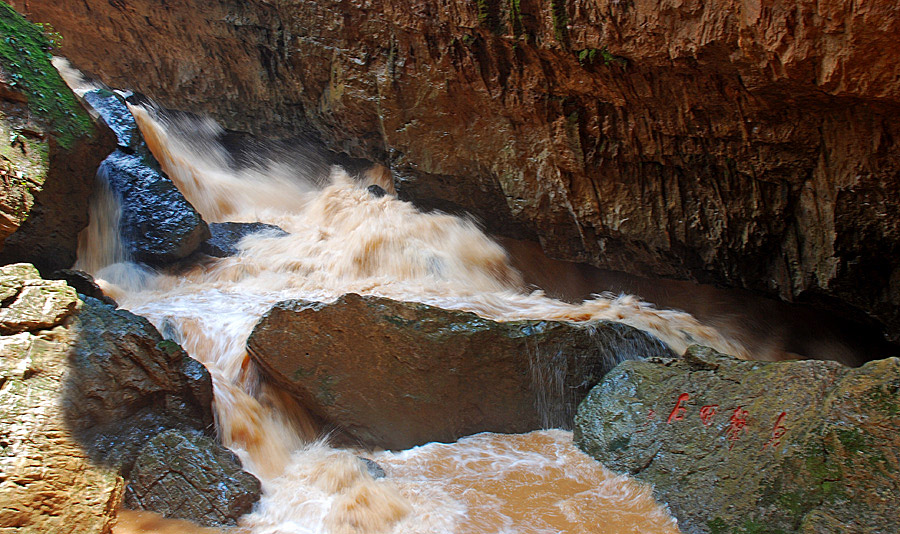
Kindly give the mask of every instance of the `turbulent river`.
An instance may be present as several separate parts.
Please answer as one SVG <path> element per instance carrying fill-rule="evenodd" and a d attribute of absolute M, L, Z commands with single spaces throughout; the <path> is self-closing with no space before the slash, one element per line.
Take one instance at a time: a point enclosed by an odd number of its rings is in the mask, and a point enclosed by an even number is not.
<path fill-rule="evenodd" d="M 157 271 L 129 261 L 117 237 L 118 206 L 110 193 L 98 195 L 92 208 L 91 226 L 82 234 L 77 268 L 90 272 L 121 307 L 148 318 L 167 337 L 177 341 L 208 368 L 214 381 L 215 409 L 219 438 L 243 460 L 244 468 L 261 479 L 264 494 L 254 512 L 242 518 L 239 532 L 264 533 L 579 533 L 677 533 L 675 521 L 653 499 L 649 488 L 606 470 L 573 446 L 571 432 L 551 429 L 520 435 L 480 434 L 449 444 L 432 443 L 406 451 L 358 451 L 330 447 L 304 411 L 264 385 L 246 350 L 246 340 L 259 317 L 278 301 L 295 298 L 328 302 L 347 292 L 425 303 L 449 309 L 467 310 L 495 320 L 548 319 L 581 322 L 603 319 L 619 321 L 653 333 L 678 352 L 695 341 L 738 355 L 743 350 L 685 313 L 656 309 L 632 297 L 596 297 L 579 304 L 565 303 L 527 289 L 502 248 L 469 220 L 438 213 L 422 213 L 393 195 L 373 196 L 365 188 L 377 184 L 392 193 L 391 181 L 377 170 L 351 177 L 339 167 L 319 171 L 294 162 L 262 161 L 236 167 L 227 149 L 218 142 L 222 130 L 209 120 L 167 119 L 144 107 L 131 107 L 149 146 L 172 180 L 208 222 L 262 222 L 278 225 L 291 235 L 253 234 L 239 242 L 239 256 L 205 259 L 194 265 Z M 356 457 L 371 457 L 389 476 L 375 480 Z M 140 516 L 127 513 L 118 533 L 142 531 Z"/>

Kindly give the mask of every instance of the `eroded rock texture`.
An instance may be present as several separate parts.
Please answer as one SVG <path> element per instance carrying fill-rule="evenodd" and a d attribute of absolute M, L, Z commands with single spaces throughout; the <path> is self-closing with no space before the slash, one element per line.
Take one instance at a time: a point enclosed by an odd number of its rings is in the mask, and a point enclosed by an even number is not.
<path fill-rule="evenodd" d="M 74 291 L 62 282 L 40 280 L 34 267 L 26 264 L 0 267 L 0 284 L 6 296 L 10 291 L 15 298 L 13 305 L 3 307 L 0 311 L 4 318 L 4 335 L 0 336 L 0 531 L 5 533 L 38 534 L 54 532 L 70 532 L 80 534 L 108 534 L 114 522 L 115 511 L 122 500 L 124 485 L 122 478 L 115 469 L 94 464 L 85 450 L 69 429 L 66 419 L 66 405 L 58 394 L 68 374 L 67 356 L 72 340 L 63 324 L 64 320 L 82 306 Z M 65 314 L 47 313 L 36 319 L 33 313 L 35 309 L 69 310 Z M 7 320 L 21 313 L 30 319 L 11 322 Z M 47 288 L 46 292 L 33 292 L 34 288 Z"/>
<path fill-rule="evenodd" d="M 197 493 L 216 506 L 177 507 L 186 500 L 180 480 L 155 480 L 153 498 L 129 500 L 129 504 L 209 524 L 227 523 L 243 513 L 259 498 L 258 482 L 242 471 L 228 452 L 201 433 L 212 435 L 212 384 L 207 370 L 174 343 L 165 341 L 147 320 L 85 296 L 81 297 L 61 280 L 42 280 L 32 264 L 0 266 L 0 482 L 0 532 L 28 534 L 60 533 L 109 534 L 125 489 L 124 479 L 147 473 L 146 461 L 135 475 L 133 467 L 139 455 L 147 452 L 151 440 L 170 431 L 190 436 L 193 465 L 198 465 L 197 457 L 215 458 L 220 470 L 201 481 L 185 472 L 182 481 L 215 482 Z M 187 457 L 187 448 L 177 448 L 169 453 Z"/>
<path fill-rule="evenodd" d="M 900 200 L 900 62 L 896 61 L 900 31 L 900 6 L 896 2 L 683 0 L 548 0 L 441 2 L 434 0 L 378 0 L 271 2 L 137 2 L 16 0 L 11 3 L 37 20 L 50 22 L 65 38 L 64 54 L 111 85 L 139 90 L 174 108 L 208 112 L 232 128 L 275 137 L 316 131 L 333 148 L 390 165 L 401 194 L 424 205 L 475 212 L 494 231 L 538 238 L 551 255 L 633 273 L 713 281 L 764 291 L 788 299 L 817 299 L 845 311 L 859 307 L 889 325 L 891 337 L 900 340 L 900 254 L 896 213 Z"/>
<path fill-rule="evenodd" d="M 880 533 L 900 531 L 897 509 L 900 504 L 900 398 L 900 360 L 893 358 L 871 362 L 852 370 L 831 362 L 807 361 L 768 363 L 742 361 L 696 346 L 689 349 L 682 360 L 627 361 L 608 374 L 578 408 L 574 438 L 579 447 L 611 469 L 629 474 L 654 485 L 657 497 L 668 504 L 684 533 L 781 532 L 819 533 L 824 532 Z"/>
<path fill-rule="evenodd" d="M 249 351 L 270 378 L 296 395 L 303 406 L 364 444 L 400 450 L 431 441 L 454 441 L 463 436 L 485 431 L 512 433 L 571 425 L 576 405 L 602 376 L 623 359 L 672 354 L 659 340 L 623 324 L 600 322 L 588 326 L 552 321 L 515 321 L 499 323 L 468 313 L 387 299 L 349 294 L 330 304 L 291 300 L 277 304 L 258 323 L 248 341 Z"/>
<path fill-rule="evenodd" d="M 0 264 L 27 260 L 46 272 L 69 267 L 75 262 L 78 232 L 88 223 L 87 202 L 92 190 L 97 166 L 115 145 L 113 135 L 104 128 L 96 126 L 50 63 L 51 42 L 37 26 L 31 24 L 7 5 L 0 3 Z"/>
<path fill-rule="evenodd" d="M 241 465 L 233 453 L 211 439 L 199 433 L 169 430 L 156 436 L 143 447 L 135 463 L 126 492 L 126 503 L 133 508 L 151 510 L 172 518 L 191 518 L 207 526 L 235 525 L 239 516 L 249 512 L 255 502 L 260 499 L 261 483 L 252 475 L 241 470 Z"/>

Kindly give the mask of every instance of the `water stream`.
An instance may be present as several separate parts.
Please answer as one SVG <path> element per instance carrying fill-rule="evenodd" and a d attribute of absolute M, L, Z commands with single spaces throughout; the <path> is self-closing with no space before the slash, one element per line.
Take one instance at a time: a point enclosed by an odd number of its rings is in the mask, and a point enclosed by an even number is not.
<path fill-rule="evenodd" d="M 423 213 L 389 194 L 378 199 L 365 190 L 372 183 L 392 191 L 384 172 L 374 171 L 352 178 L 344 170 L 273 161 L 237 166 L 219 141 L 222 131 L 212 121 L 186 118 L 168 120 L 149 107 L 131 108 L 154 155 L 170 177 L 207 222 L 262 222 L 278 225 L 290 234 L 286 238 L 264 233 L 248 236 L 239 243 L 239 256 L 208 259 L 159 271 L 129 261 L 113 228 L 118 218 L 114 195 L 99 193 L 92 207 L 91 226 L 83 233 L 76 268 L 87 270 L 121 307 L 146 317 L 208 368 L 214 380 L 215 410 L 220 440 L 240 456 L 246 469 L 262 480 L 264 495 L 255 511 L 242 519 L 241 531 L 256 533 L 555 533 L 559 532 L 654 533 L 678 532 L 673 519 L 652 499 L 649 489 L 628 478 L 614 475 L 573 447 L 569 431 L 545 430 L 523 435 L 481 434 L 450 444 L 430 444 L 407 451 L 369 453 L 329 447 L 304 409 L 263 384 L 246 350 L 246 340 L 259 317 L 277 301 L 294 298 L 328 302 L 348 292 L 426 303 L 445 308 L 470 311 L 494 320 L 551 319 L 580 322 L 616 320 L 650 332 L 679 352 L 695 341 L 742 356 L 744 349 L 682 312 L 657 309 L 631 296 L 599 296 L 575 305 L 528 290 L 502 247 L 469 220 L 438 213 Z M 360 466 L 359 455 L 364 453 L 385 468 L 389 476 L 376 480 Z M 142 516 L 129 515 L 119 533 L 139 532 Z"/>

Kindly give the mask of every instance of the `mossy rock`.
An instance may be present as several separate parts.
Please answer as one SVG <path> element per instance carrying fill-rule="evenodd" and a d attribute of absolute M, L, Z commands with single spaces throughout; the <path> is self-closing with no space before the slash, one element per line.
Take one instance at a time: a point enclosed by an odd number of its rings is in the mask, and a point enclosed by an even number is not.
<path fill-rule="evenodd" d="M 900 358 L 874 361 L 855 369 L 824 361 L 756 362 L 738 360 L 704 348 L 692 347 L 682 360 L 624 362 L 598 384 L 579 407 L 574 431 L 577 445 L 609 468 L 630 474 L 655 486 L 657 497 L 668 504 L 684 533 L 748 533 L 829 532 L 825 525 L 843 525 L 839 532 L 900 532 L 900 520 L 895 512 L 900 505 L 900 412 Z"/>

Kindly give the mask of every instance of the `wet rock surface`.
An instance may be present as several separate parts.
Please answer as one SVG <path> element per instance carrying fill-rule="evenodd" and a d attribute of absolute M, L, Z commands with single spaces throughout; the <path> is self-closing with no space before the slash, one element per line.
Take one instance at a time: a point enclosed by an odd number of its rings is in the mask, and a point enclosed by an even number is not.
<path fill-rule="evenodd" d="M 362 444 L 400 450 L 431 441 L 450 441 L 482 431 L 517 432 L 571 425 L 575 405 L 599 379 L 621 359 L 672 354 L 658 340 L 630 327 L 615 323 L 598 323 L 588 327 L 552 321 L 521 321 L 498 323 L 465 312 L 451 311 L 425 305 L 349 294 L 330 304 L 291 300 L 277 304 L 258 323 L 248 341 L 249 351 L 269 378 L 296 395 L 300 403 Z"/>
<path fill-rule="evenodd" d="M 198 251 L 213 257 L 225 257 L 238 255 L 239 251 L 236 246 L 240 240 L 248 235 L 264 232 L 270 236 L 277 237 L 289 235 L 278 226 L 262 223 L 245 223 L 227 222 L 225 223 L 213 223 L 209 225 L 211 237 L 203 242 Z"/>
<path fill-rule="evenodd" d="M 106 304 L 116 307 L 119 307 L 114 299 L 104 294 L 102 290 L 90 274 L 81 270 L 63 269 L 53 273 L 53 278 L 63 280 L 80 294 L 95 298 Z"/>
<path fill-rule="evenodd" d="M 213 423 L 211 408 L 212 396 L 211 378 L 203 365 L 189 357 L 177 343 L 165 341 L 148 320 L 124 310 L 118 310 L 86 296 L 83 309 L 73 321 L 71 328 L 75 338 L 70 355 L 70 369 L 63 393 L 68 424 L 97 462 L 119 467 L 126 475 L 144 442 L 169 428 L 200 430 L 211 434 Z"/>
<path fill-rule="evenodd" d="M 129 507 L 157 512 L 169 518 L 189 519 L 206 526 L 225 526 L 236 525 L 238 517 L 250 511 L 254 503 L 259 500 L 261 489 L 259 481 L 252 475 L 243 471 L 237 458 L 229 451 L 211 439 L 199 433 L 168 430 L 151 439 L 141 450 L 132 470 L 126 492 L 125 502 Z"/>
<path fill-rule="evenodd" d="M 85 93 L 82 97 L 83 101 L 88 105 L 101 117 L 103 121 L 116 135 L 118 147 L 125 152 L 131 154 L 138 152 L 145 153 L 149 152 L 140 131 L 123 98 L 119 95 L 109 90 L 103 89 L 97 89 Z"/>
<path fill-rule="evenodd" d="M 831 362 L 803 361 L 772 363 L 740 361 L 701 347 L 692 347 L 682 360 L 659 359 L 621 364 L 598 384 L 579 407 L 575 425 L 575 440 L 579 447 L 611 469 L 629 474 L 654 485 L 657 497 L 668 504 L 684 533 L 783 532 L 858 532 L 875 533 L 900 531 L 897 509 L 900 504 L 900 359 L 876 360 L 854 370 Z"/>
<path fill-rule="evenodd" d="M 93 122 L 50 63 L 52 45 L 40 28 L 29 23 L 4 3 L 0 7 L 0 35 L 4 36 L 0 48 L 0 263 L 31 262 L 47 272 L 68 267 L 75 261 L 78 233 L 88 223 L 87 202 L 92 190 L 96 168 L 116 145 L 109 131 Z"/>
<path fill-rule="evenodd" d="M 120 200 L 122 212 L 120 229 L 124 246 L 134 260 L 154 264 L 168 263 L 186 257 L 195 251 L 210 234 L 208 227 L 200 215 L 150 157 L 138 154 L 129 154 L 117 149 L 99 166 L 98 175 L 105 179 L 113 192 Z"/>
<path fill-rule="evenodd" d="M 491 230 L 539 240 L 549 255 L 634 274 L 699 280 L 752 289 L 793 301 L 810 300 L 848 314 L 860 309 L 887 325 L 892 339 L 900 339 L 899 226 L 891 216 L 900 205 L 900 65 L 897 61 L 900 9 L 893 1 L 859 5 L 801 0 L 785 4 L 723 0 L 686 4 L 680 0 L 528 2 L 342 1 L 295 2 L 290 5 L 230 0 L 211 6 L 195 0 L 174 6 L 148 1 L 122 4 L 90 0 L 83 2 L 27 1 L 33 19 L 51 23 L 65 37 L 65 55 L 111 85 L 135 88 L 170 107 L 210 113 L 230 128 L 278 138 L 316 132 L 332 148 L 390 166 L 400 195 L 434 209 L 474 212 Z M 25 10 L 25 0 L 11 2 Z"/>

